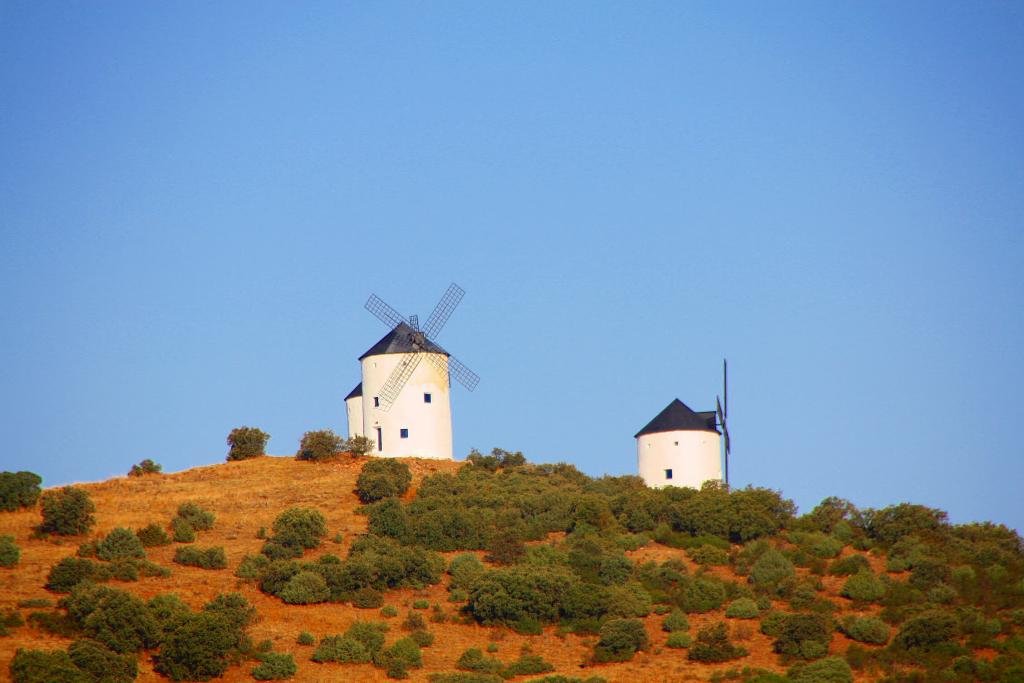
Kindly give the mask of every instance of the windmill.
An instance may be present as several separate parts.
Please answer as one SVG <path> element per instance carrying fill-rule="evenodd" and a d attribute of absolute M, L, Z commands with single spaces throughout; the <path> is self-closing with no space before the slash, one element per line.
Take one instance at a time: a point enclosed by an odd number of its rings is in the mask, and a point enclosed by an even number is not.
<path fill-rule="evenodd" d="M 721 428 L 723 436 L 724 460 L 724 481 L 727 486 L 729 482 L 729 456 L 731 452 L 731 442 L 729 432 L 727 426 L 728 404 L 727 369 L 727 360 L 723 358 L 723 397 L 716 396 L 716 409 L 719 425 Z"/>
<path fill-rule="evenodd" d="M 453 377 L 470 391 L 474 390 L 479 382 L 480 377 L 434 341 L 464 296 L 465 291 L 455 283 L 450 284 L 421 330 L 418 315 L 410 315 L 408 320 L 375 294 L 371 294 L 365 305 L 366 309 L 396 333 L 396 340 L 410 350 L 405 352 L 379 391 L 379 408 L 386 412 L 394 404 L 408 380 L 424 358 L 449 378 Z"/>

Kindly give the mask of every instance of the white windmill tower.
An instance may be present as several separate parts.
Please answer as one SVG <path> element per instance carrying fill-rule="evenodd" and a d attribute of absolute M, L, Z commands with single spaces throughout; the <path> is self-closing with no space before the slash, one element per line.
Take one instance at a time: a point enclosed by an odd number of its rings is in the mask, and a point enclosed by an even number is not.
<path fill-rule="evenodd" d="M 706 481 L 712 480 L 728 482 L 728 462 L 731 446 L 727 424 L 727 367 L 723 360 L 725 410 L 716 396 L 716 411 L 694 411 L 676 398 L 635 435 L 637 446 L 638 474 L 648 486 L 656 488 L 671 486 L 699 488 Z M 723 472 L 723 446 L 724 450 L 724 477 Z"/>
<path fill-rule="evenodd" d="M 437 344 L 434 340 L 464 295 L 464 290 L 452 283 L 431 314 L 423 328 L 419 327 L 417 316 L 404 317 L 374 294 L 364 306 L 390 328 L 389 332 L 361 356 L 362 381 L 346 398 L 350 436 L 361 435 L 370 438 L 375 444 L 375 455 L 386 457 L 415 457 L 441 459 L 452 459 L 452 438 L 450 392 L 450 377 L 454 377 L 472 392 L 480 377 Z"/>

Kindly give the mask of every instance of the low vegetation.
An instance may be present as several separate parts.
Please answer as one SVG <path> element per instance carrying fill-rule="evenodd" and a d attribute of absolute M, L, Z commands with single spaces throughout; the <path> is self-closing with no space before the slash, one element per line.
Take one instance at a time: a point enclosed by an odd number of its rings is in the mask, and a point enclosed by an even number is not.
<path fill-rule="evenodd" d="M 270 435 L 255 427 L 242 426 L 233 429 L 229 434 L 226 441 L 229 447 L 229 451 L 226 457 L 226 461 L 239 461 L 265 455 L 265 449 Z"/>

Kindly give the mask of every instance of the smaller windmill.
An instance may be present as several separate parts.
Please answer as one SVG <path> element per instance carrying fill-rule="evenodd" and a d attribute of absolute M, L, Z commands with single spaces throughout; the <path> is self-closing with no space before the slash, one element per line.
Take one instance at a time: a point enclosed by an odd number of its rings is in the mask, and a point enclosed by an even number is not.
<path fill-rule="evenodd" d="M 479 382 L 479 376 L 438 344 L 436 338 L 465 294 L 462 288 L 452 282 L 421 329 L 418 316 L 404 317 L 375 294 L 371 295 L 364 307 L 389 327 L 389 332 L 360 357 L 362 381 L 346 398 L 350 435 L 361 435 L 375 440 L 377 455 L 388 457 L 410 456 L 446 459 L 452 458 L 452 440 L 450 390 L 452 377 L 472 392 Z"/>

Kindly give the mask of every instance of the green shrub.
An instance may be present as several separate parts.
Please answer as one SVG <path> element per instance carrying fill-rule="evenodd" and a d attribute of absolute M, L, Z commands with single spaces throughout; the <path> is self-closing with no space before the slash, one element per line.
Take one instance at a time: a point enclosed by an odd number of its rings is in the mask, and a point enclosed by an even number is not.
<path fill-rule="evenodd" d="M 12 472 L 0 472 L 0 510 L 13 512 L 23 508 L 34 506 L 40 497 L 41 491 L 40 486 L 42 479 L 36 474 L 28 471 Z"/>
<path fill-rule="evenodd" d="M 372 439 L 368 437 L 360 435 L 349 437 L 342 445 L 341 450 L 350 453 L 354 456 L 364 456 L 376 449 L 376 442 Z"/>
<path fill-rule="evenodd" d="M 837 657 L 829 657 L 815 662 L 804 664 L 798 664 L 791 668 L 787 674 L 787 680 L 791 683 L 853 683 L 852 671 L 846 661 Z"/>
<path fill-rule="evenodd" d="M 165 639 L 154 669 L 175 681 L 204 681 L 224 675 L 241 638 L 241 634 L 224 614 L 204 611 L 191 616 Z"/>
<path fill-rule="evenodd" d="M 689 550 L 687 554 L 696 564 L 708 566 L 725 566 L 729 564 L 729 555 L 727 551 L 710 545 L 703 545 Z"/>
<path fill-rule="evenodd" d="M 697 632 L 696 641 L 690 646 L 687 656 L 689 660 L 711 663 L 728 661 L 746 656 L 747 651 L 734 645 L 729 639 L 725 623 L 720 622 L 701 629 Z"/>
<path fill-rule="evenodd" d="M 310 571 L 302 571 L 291 578 L 277 596 L 289 604 L 313 604 L 325 602 L 330 596 L 330 591 L 324 578 L 320 574 Z"/>
<path fill-rule="evenodd" d="M 126 558 L 145 558 L 145 551 L 140 540 L 130 529 L 122 528 L 115 528 L 97 545 L 97 558 L 107 561 Z"/>
<path fill-rule="evenodd" d="M 753 619 L 759 617 L 759 609 L 757 604 L 752 598 L 739 598 L 730 603 L 726 610 L 725 616 L 730 618 L 749 619 Z"/>
<path fill-rule="evenodd" d="M 20 550 L 16 544 L 13 536 L 3 534 L 0 538 L 0 567 L 9 568 L 16 566 L 20 558 Z"/>
<path fill-rule="evenodd" d="M 264 455 L 266 445 L 270 435 L 257 428 L 244 426 L 232 429 L 226 440 L 229 450 L 226 461 L 238 461 Z"/>
<path fill-rule="evenodd" d="M 880 645 L 884 644 L 889 641 L 890 629 L 881 619 L 871 616 L 858 617 L 853 614 L 843 619 L 840 626 L 841 631 L 848 637 L 853 640 L 866 643 Z"/>
<path fill-rule="evenodd" d="M 421 614 L 414 612 L 409 612 L 406 618 L 402 623 L 402 627 L 404 630 L 411 631 L 425 628 L 426 626 L 425 620 Z"/>
<path fill-rule="evenodd" d="M 463 553 L 452 558 L 447 571 L 451 576 L 450 589 L 471 589 L 474 585 L 486 572 L 486 567 L 476 555 L 471 553 Z"/>
<path fill-rule="evenodd" d="M 314 645 L 316 641 L 312 633 L 307 631 L 303 631 L 298 634 L 296 642 L 300 645 L 309 646 Z"/>
<path fill-rule="evenodd" d="M 720 608 L 726 598 L 726 591 L 724 585 L 719 581 L 708 578 L 707 577 L 681 577 L 679 584 L 679 589 L 674 598 L 674 602 L 687 613 L 704 613 Z"/>
<path fill-rule="evenodd" d="M 338 436 L 331 430 L 307 431 L 301 439 L 299 448 L 296 454 L 298 460 L 319 462 L 335 458 L 343 448 L 344 439 Z"/>
<path fill-rule="evenodd" d="M 99 642 L 88 640 L 77 640 L 69 646 L 68 653 L 73 664 L 82 671 L 91 676 L 93 680 L 105 683 L 126 683 L 135 680 L 138 674 L 136 657 L 132 654 L 119 655 Z"/>
<path fill-rule="evenodd" d="M 482 673 L 498 674 L 504 667 L 503 663 L 496 658 L 485 656 L 479 648 L 471 648 L 464 651 L 456 662 L 455 666 L 458 670 Z"/>
<path fill-rule="evenodd" d="M 186 520 L 194 531 L 206 531 L 212 529 L 215 521 L 215 515 L 193 502 L 189 501 L 180 505 L 177 512 L 177 518 Z"/>
<path fill-rule="evenodd" d="M 73 587 L 82 581 L 93 578 L 96 572 L 96 563 L 90 560 L 73 557 L 65 557 L 51 568 L 48 574 L 45 586 L 48 590 L 60 593 L 70 592 Z"/>
<path fill-rule="evenodd" d="M 133 560 L 129 559 L 117 559 L 106 565 L 100 565 L 97 569 L 96 580 L 104 580 L 111 579 L 128 582 L 133 581 L 137 581 L 139 577 L 139 568 Z"/>
<path fill-rule="evenodd" d="M 361 641 L 349 636 L 330 636 L 323 638 L 311 657 L 312 661 L 320 663 L 328 662 L 347 663 L 367 663 L 371 661 L 371 653 Z"/>
<path fill-rule="evenodd" d="M 422 655 L 419 647 L 412 638 L 401 638 L 389 647 L 380 652 L 379 657 L 375 659 L 375 663 L 386 671 L 388 676 L 392 678 L 407 678 L 409 669 L 422 667 Z"/>
<path fill-rule="evenodd" d="M 326 521 L 324 517 L 318 510 L 311 508 L 291 508 L 278 515 L 273 524 L 272 528 L 274 533 L 270 540 L 290 548 L 298 548 L 300 556 L 303 549 L 311 549 L 319 547 L 322 539 L 327 533 Z"/>
<path fill-rule="evenodd" d="M 63 601 L 69 616 L 83 631 L 87 636 L 100 642 L 115 652 L 121 654 L 131 653 L 150 648 L 158 644 L 161 634 L 159 625 L 144 601 L 122 590 L 85 583 L 81 583 L 73 588 L 70 596 Z"/>
<path fill-rule="evenodd" d="M 819 537 L 815 536 L 806 547 L 807 551 L 812 555 L 818 558 L 827 559 L 835 558 L 842 550 L 844 543 L 832 536 L 823 535 Z"/>
<path fill-rule="evenodd" d="M 825 655 L 832 638 L 832 623 L 828 616 L 820 614 L 799 614 L 784 614 L 776 628 L 776 638 L 773 644 L 774 651 L 785 656 L 807 659 L 814 659 Z"/>
<path fill-rule="evenodd" d="M 362 644 L 371 655 L 375 655 L 380 651 L 384 644 L 385 638 L 384 634 L 389 630 L 388 624 L 381 622 L 355 622 L 350 626 L 345 635 L 358 641 Z"/>
<path fill-rule="evenodd" d="M 898 631 L 893 641 L 895 646 L 904 650 L 915 651 L 927 651 L 932 649 L 936 646 L 953 640 L 957 635 L 958 627 L 956 618 L 951 614 L 936 610 L 931 610 L 916 615 L 907 620 Z"/>
<path fill-rule="evenodd" d="M 398 616 L 398 611 L 396 607 L 392 605 L 385 605 L 380 611 L 381 616 L 388 618 L 392 618 Z"/>
<path fill-rule="evenodd" d="M 503 683 L 504 679 L 495 674 L 463 672 L 455 673 L 437 673 L 429 675 L 428 680 L 432 683 Z M 569 683 L 568 678 L 563 681 L 549 682 L 552 683 Z M 535 679 L 529 683 L 537 683 L 542 679 Z"/>
<path fill-rule="evenodd" d="M 171 539 L 163 528 L 157 524 L 152 523 L 136 531 L 136 535 L 144 548 L 170 545 Z"/>
<path fill-rule="evenodd" d="M 857 602 L 877 602 L 885 596 L 886 590 L 886 584 L 871 571 L 860 571 L 847 579 L 841 589 L 840 594 Z"/>
<path fill-rule="evenodd" d="M 417 630 L 412 632 L 411 632 L 409 637 L 421 648 L 428 647 L 434 643 L 435 637 L 433 633 L 425 630 Z"/>
<path fill-rule="evenodd" d="M 488 552 L 486 560 L 505 566 L 517 563 L 525 556 L 526 548 L 522 536 L 522 531 L 515 527 L 504 527 L 493 532 L 486 546 Z"/>
<path fill-rule="evenodd" d="M 662 622 L 661 630 L 668 632 L 689 631 L 689 623 L 685 613 L 677 609 L 667 615 Z"/>
<path fill-rule="evenodd" d="M 10 664 L 11 680 L 15 683 L 93 683 L 93 678 L 81 670 L 76 666 L 66 651 L 60 650 L 47 651 L 39 650 L 28 650 L 19 648 Z"/>
<path fill-rule="evenodd" d="M 469 610 L 477 620 L 485 624 L 502 623 L 510 624 L 526 619 L 532 619 L 543 622 L 553 621 L 558 617 L 561 604 L 573 581 L 563 573 L 544 567 L 517 567 L 488 571 L 476 584 L 470 593 Z"/>
<path fill-rule="evenodd" d="M 173 561 L 178 564 L 197 567 L 205 569 L 224 569 L 227 565 L 226 555 L 223 547 L 218 546 L 202 549 L 190 546 L 177 548 L 174 555 Z"/>
<path fill-rule="evenodd" d="M 650 595 L 638 584 L 627 584 L 627 585 L 610 587 L 607 592 L 609 601 L 607 615 L 626 618 L 631 617 L 645 617 L 651 612 L 652 602 Z"/>
<path fill-rule="evenodd" d="M 831 575 L 844 576 L 849 576 L 857 573 L 863 570 L 872 570 L 867 558 L 860 554 L 855 553 L 844 558 L 836 559 L 829 565 L 828 572 Z"/>
<path fill-rule="evenodd" d="M 761 586 L 771 586 L 795 574 L 795 569 L 792 563 L 782 553 L 775 549 L 769 549 L 756 560 L 751 567 L 750 574 L 751 583 Z"/>
<path fill-rule="evenodd" d="M 180 543 L 193 543 L 196 539 L 195 529 L 189 521 L 180 517 L 175 517 L 171 522 L 173 541 Z"/>
<path fill-rule="evenodd" d="M 251 671 L 254 679 L 259 680 L 284 680 L 293 677 L 297 671 L 297 667 L 292 654 L 279 654 L 271 652 L 260 656 L 261 663 Z"/>
<path fill-rule="evenodd" d="M 400 496 L 406 492 L 412 480 L 411 472 L 405 463 L 392 459 L 374 459 L 365 463 L 356 483 L 356 492 L 360 500 L 364 503 L 371 503 L 389 497 L 395 497 Z"/>
<path fill-rule="evenodd" d="M 151 474 L 162 474 L 162 466 L 151 459 L 144 459 L 139 463 L 131 467 L 128 476 L 133 477 L 139 477 Z"/>
<path fill-rule="evenodd" d="M 690 647 L 692 643 L 692 638 L 688 633 L 682 632 L 675 632 L 668 635 L 666 642 L 666 647 L 677 649 Z"/>
<path fill-rule="evenodd" d="M 542 656 L 531 654 L 523 654 L 519 658 L 508 665 L 501 673 L 502 678 L 510 678 L 522 675 L 532 675 L 551 672 L 555 669 L 554 665 L 540 657 Z"/>
<path fill-rule="evenodd" d="M 364 609 L 370 609 L 379 608 L 383 605 L 384 597 L 383 593 L 371 587 L 367 586 L 357 590 L 353 598 L 352 603 L 354 607 Z"/>
<path fill-rule="evenodd" d="M 270 560 L 266 557 L 262 555 L 244 555 L 238 567 L 235 572 L 235 576 L 242 579 L 251 580 L 259 579 L 270 564 Z"/>
<path fill-rule="evenodd" d="M 161 634 L 161 640 L 178 628 L 191 616 L 191 612 L 187 605 L 174 593 L 159 594 L 150 599 L 147 605 L 150 613 L 153 617 Z"/>
<path fill-rule="evenodd" d="M 933 534 L 948 526 L 946 512 L 917 504 L 902 503 L 879 510 L 865 510 L 866 530 L 871 538 L 876 540 L 882 545 L 887 547 L 892 545 L 902 538 L 915 535 Z"/>
<path fill-rule="evenodd" d="M 87 492 L 82 489 L 69 486 L 60 489 L 47 491 L 42 494 L 42 522 L 39 528 L 40 532 L 60 535 L 78 535 L 86 533 L 95 523 L 94 515 L 95 507 Z"/>
<path fill-rule="evenodd" d="M 599 640 L 594 650 L 594 662 L 604 662 L 627 661 L 633 658 L 636 651 L 644 649 L 650 644 L 643 622 L 637 619 L 613 619 L 606 622 L 600 627 Z"/>

